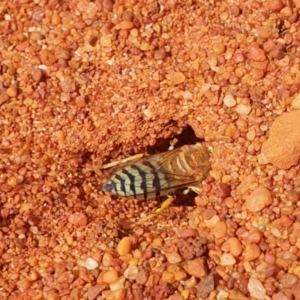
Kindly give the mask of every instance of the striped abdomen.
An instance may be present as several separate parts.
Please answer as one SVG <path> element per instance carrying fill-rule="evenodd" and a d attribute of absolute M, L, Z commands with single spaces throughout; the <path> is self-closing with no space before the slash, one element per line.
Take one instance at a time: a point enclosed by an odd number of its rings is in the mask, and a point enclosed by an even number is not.
<path fill-rule="evenodd" d="M 142 199 L 153 198 L 161 195 L 165 195 L 179 188 L 183 188 L 201 182 L 207 175 L 210 169 L 209 156 L 207 149 L 202 147 L 199 143 L 195 145 L 185 146 L 161 154 L 157 154 L 140 159 L 130 164 L 126 163 L 122 169 L 122 163 L 120 169 L 113 174 L 108 182 L 103 187 L 103 191 L 109 192 L 116 195 L 124 197 L 132 197 L 138 199 Z"/>

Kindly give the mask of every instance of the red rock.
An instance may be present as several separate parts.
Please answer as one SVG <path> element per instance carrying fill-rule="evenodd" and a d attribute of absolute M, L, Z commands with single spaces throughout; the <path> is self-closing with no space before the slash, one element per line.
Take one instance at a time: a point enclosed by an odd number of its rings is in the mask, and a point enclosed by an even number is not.
<path fill-rule="evenodd" d="M 262 146 L 262 152 L 268 162 L 281 169 L 288 169 L 292 166 L 298 164 L 300 156 L 300 110 L 283 113 L 282 115 L 276 118 L 270 129 L 270 134 L 269 138 Z"/>
<path fill-rule="evenodd" d="M 250 46 L 248 52 L 248 58 L 254 61 L 258 62 L 262 62 L 266 60 L 266 56 L 265 51 L 256 44 L 254 44 Z"/>

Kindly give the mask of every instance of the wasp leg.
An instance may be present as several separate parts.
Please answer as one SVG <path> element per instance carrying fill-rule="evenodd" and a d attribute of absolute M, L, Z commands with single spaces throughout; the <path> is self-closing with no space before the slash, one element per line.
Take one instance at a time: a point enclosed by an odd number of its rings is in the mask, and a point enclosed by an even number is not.
<path fill-rule="evenodd" d="M 116 166 L 120 164 L 122 164 L 132 161 L 137 160 L 145 156 L 144 154 L 138 154 L 134 155 L 119 161 L 115 161 L 107 164 L 105 164 L 100 168 L 102 169 L 106 169 Z"/>
<path fill-rule="evenodd" d="M 174 149 L 175 146 L 178 141 L 177 137 L 176 139 L 175 137 L 174 139 L 170 141 L 170 145 L 168 149 L 169 151 Z"/>
<path fill-rule="evenodd" d="M 151 219 L 159 214 L 168 208 L 174 200 L 176 198 L 173 196 L 169 195 L 167 199 L 163 201 L 159 207 L 155 209 L 152 213 L 143 218 L 142 218 L 138 221 L 134 223 L 130 226 L 132 228 L 138 225 L 142 225 L 143 224 L 147 221 Z"/>
<path fill-rule="evenodd" d="M 188 186 L 188 189 L 193 191 L 194 192 L 199 195 L 200 193 L 200 188 L 198 187 L 192 186 Z"/>

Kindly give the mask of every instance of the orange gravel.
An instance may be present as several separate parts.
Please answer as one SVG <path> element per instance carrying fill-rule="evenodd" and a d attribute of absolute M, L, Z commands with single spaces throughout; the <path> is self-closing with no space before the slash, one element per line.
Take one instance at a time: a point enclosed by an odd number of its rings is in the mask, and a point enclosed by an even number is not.
<path fill-rule="evenodd" d="M 242 1 L 142 0 L 4 1 L 0 3 L 0 268 L 0 299 L 23 300 L 35 299 L 58 300 L 123 300 L 248 299 L 291 300 L 300 299 L 300 215 L 299 122 L 290 122 L 285 116 L 299 116 L 300 70 L 300 0 Z M 210 176 L 201 184 L 199 196 L 178 193 L 175 203 L 164 213 L 144 225 L 127 231 L 123 229 L 124 222 L 133 222 L 151 211 L 162 199 L 143 201 L 113 197 L 102 193 L 101 187 L 108 175 L 100 169 L 103 164 L 139 153 L 164 151 L 175 136 L 179 145 L 195 143 L 196 137 L 212 150 Z"/>

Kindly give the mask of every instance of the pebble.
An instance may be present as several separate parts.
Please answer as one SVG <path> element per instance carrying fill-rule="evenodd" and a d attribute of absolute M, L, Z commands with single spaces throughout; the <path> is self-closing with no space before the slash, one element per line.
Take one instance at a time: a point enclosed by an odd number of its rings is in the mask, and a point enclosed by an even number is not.
<path fill-rule="evenodd" d="M 40 82 L 42 78 L 43 73 L 41 72 L 43 71 L 38 68 L 35 68 L 32 72 L 32 77 L 35 82 Z"/>
<path fill-rule="evenodd" d="M 103 257 L 102 258 L 102 263 L 104 267 L 108 267 L 111 266 L 111 265 L 113 258 L 111 254 L 109 253 L 104 253 Z"/>
<path fill-rule="evenodd" d="M 246 245 L 246 247 L 244 251 L 244 260 L 247 262 L 252 261 L 256 259 L 260 256 L 261 252 L 259 246 L 253 243 L 252 244 Z"/>
<path fill-rule="evenodd" d="M 220 218 L 216 215 L 211 218 L 212 219 L 206 220 L 204 221 L 207 227 L 211 229 L 212 234 L 217 238 L 221 238 L 226 236 L 227 232 L 227 230 L 226 223 L 220 220 Z"/>
<path fill-rule="evenodd" d="M 102 278 L 103 283 L 110 284 L 114 283 L 118 280 L 119 276 L 118 273 L 115 269 L 110 269 L 112 270 L 109 270 L 103 273 Z"/>
<path fill-rule="evenodd" d="M 6 93 L 10 98 L 15 97 L 18 95 L 18 91 L 16 86 L 12 85 L 8 87 L 6 91 Z"/>
<path fill-rule="evenodd" d="M 129 237 L 125 237 L 123 238 L 122 238 L 118 244 L 116 249 L 118 253 L 120 256 L 125 255 L 129 253 L 130 253 L 131 249 L 132 242 L 130 238 Z"/>
<path fill-rule="evenodd" d="M 242 246 L 241 242 L 237 238 L 233 237 L 230 237 L 224 244 L 225 247 L 228 248 L 229 253 L 236 257 L 240 255 L 243 249 Z"/>
<path fill-rule="evenodd" d="M 272 197 L 270 191 L 266 188 L 262 186 L 258 186 L 247 198 L 246 196 L 246 209 L 251 212 L 256 212 L 260 211 L 266 207 L 267 206 L 271 205 L 272 201 Z"/>
<path fill-rule="evenodd" d="M 235 110 L 238 114 L 243 116 L 244 115 L 248 115 L 251 111 L 252 110 L 251 106 L 246 104 L 241 103 L 239 104 L 235 107 Z"/>
<path fill-rule="evenodd" d="M 250 296 L 258 299 L 262 299 L 266 298 L 266 291 L 264 287 L 261 282 L 257 279 L 253 277 L 250 277 L 248 284 L 248 290 L 250 294 Z"/>
<path fill-rule="evenodd" d="M 212 49 L 214 53 L 219 55 L 222 54 L 226 51 L 226 46 L 222 43 L 215 43 L 212 45 Z"/>
<path fill-rule="evenodd" d="M 287 112 L 276 118 L 272 125 L 271 125 L 269 137 L 267 141 L 263 143 L 262 148 L 262 152 L 269 163 L 273 164 L 276 167 L 282 169 L 288 169 L 292 166 L 299 164 L 300 154 L 300 130 L 298 130 L 300 127 L 300 110 L 294 110 L 296 111 Z"/>
<path fill-rule="evenodd" d="M 116 282 L 110 284 L 109 286 L 111 291 L 114 291 L 124 288 L 125 282 L 126 279 L 124 277 L 120 277 Z"/>
<path fill-rule="evenodd" d="M 196 259 L 188 261 L 184 264 L 184 268 L 185 270 L 188 274 L 197 278 L 203 278 L 207 276 L 208 274 L 206 260 L 203 258 L 196 258 Z"/>
<path fill-rule="evenodd" d="M 138 271 L 138 267 L 133 265 L 129 265 L 127 269 L 125 270 L 123 274 L 125 278 L 132 280 L 135 280 L 137 277 Z"/>
<path fill-rule="evenodd" d="M 256 44 L 254 44 L 250 46 L 248 52 L 248 58 L 255 61 L 262 62 L 266 60 L 266 55 L 263 49 L 262 49 Z"/>
<path fill-rule="evenodd" d="M 169 75 L 169 85 L 171 86 L 175 86 L 182 83 L 186 80 L 186 76 L 181 72 L 177 72 L 173 73 L 170 77 Z"/>
<path fill-rule="evenodd" d="M 231 108 L 229 107 L 234 107 L 236 105 L 236 101 L 234 97 L 231 95 L 225 95 L 224 100 L 223 98 L 223 103 L 224 103 L 226 107 Z"/>
<path fill-rule="evenodd" d="M 196 229 L 188 228 L 181 228 L 183 229 L 179 229 L 178 233 L 181 238 L 184 238 L 195 237 L 199 235 L 197 230 Z"/>
<path fill-rule="evenodd" d="M 292 101 L 291 106 L 293 109 L 300 109 L 300 94 L 297 94 Z"/>
<path fill-rule="evenodd" d="M 175 277 L 173 273 L 168 271 L 164 271 L 162 274 L 161 280 L 164 282 L 170 283 L 171 284 L 175 281 Z"/>
<path fill-rule="evenodd" d="M 165 255 L 169 263 L 174 264 L 180 263 L 182 260 L 181 256 L 176 252 L 172 252 L 170 253 L 166 253 Z"/>
<path fill-rule="evenodd" d="M 149 274 L 148 273 L 146 270 L 140 270 L 137 275 L 136 279 L 136 283 L 142 285 L 143 285 L 147 282 Z"/>
<path fill-rule="evenodd" d="M 54 64 L 56 60 L 56 59 L 55 55 L 49 50 L 45 49 L 40 52 L 40 59 L 42 63 L 43 64 L 47 66 L 50 66 Z"/>
<path fill-rule="evenodd" d="M 290 300 L 294 299 L 290 296 L 285 295 L 283 292 L 280 292 L 276 293 L 276 294 L 272 296 L 272 300 Z"/>
<path fill-rule="evenodd" d="M 121 300 L 125 299 L 126 294 L 126 290 L 124 288 L 120 288 L 120 289 L 114 291 L 109 294 L 106 298 L 106 300 Z"/>
<path fill-rule="evenodd" d="M 101 292 L 105 289 L 105 286 L 103 285 L 96 285 L 94 286 L 89 288 L 87 292 L 87 296 L 88 300 L 92 300 L 96 299 Z"/>
<path fill-rule="evenodd" d="M 97 268 L 98 266 L 98 262 L 92 258 L 87 258 L 84 264 L 85 268 L 88 270 L 92 270 Z"/>
<path fill-rule="evenodd" d="M 296 299 L 300 299 L 300 282 L 299 282 L 292 287 L 292 292 L 295 298 Z"/>
<path fill-rule="evenodd" d="M 68 221 L 73 225 L 78 226 L 86 226 L 87 224 L 87 218 L 85 214 L 83 213 L 82 213 L 77 212 L 73 214 L 68 217 Z"/>
<path fill-rule="evenodd" d="M 220 264 L 223 266 L 235 265 L 234 264 L 236 263 L 236 259 L 234 258 L 232 254 L 228 253 L 223 253 L 221 256 L 220 260 Z"/>
<path fill-rule="evenodd" d="M 129 21 L 121 21 L 118 25 L 120 29 L 124 29 L 122 30 L 126 29 L 124 30 L 132 29 L 134 26 L 133 22 Z"/>

